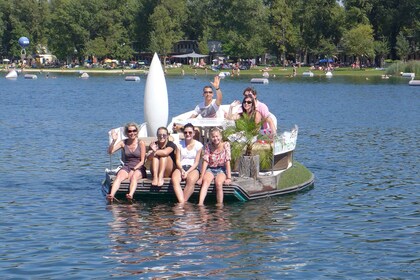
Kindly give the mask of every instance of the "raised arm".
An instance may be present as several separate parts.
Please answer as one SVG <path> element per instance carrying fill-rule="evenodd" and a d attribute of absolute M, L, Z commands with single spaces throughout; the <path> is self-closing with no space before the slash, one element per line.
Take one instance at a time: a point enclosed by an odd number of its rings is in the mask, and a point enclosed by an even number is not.
<path fill-rule="evenodd" d="M 222 104 L 223 95 L 221 90 L 220 89 L 220 77 L 217 75 L 216 75 L 213 82 L 211 82 L 212 86 L 215 88 L 217 96 L 216 99 L 216 105 L 219 106 Z"/>
<path fill-rule="evenodd" d="M 123 146 L 123 141 L 116 142 L 118 138 L 118 135 L 116 131 L 114 130 L 113 129 L 111 133 L 112 139 L 113 139 L 108 148 L 108 152 L 109 154 L 113 154 L 116 151 L 122 148 Z"/>

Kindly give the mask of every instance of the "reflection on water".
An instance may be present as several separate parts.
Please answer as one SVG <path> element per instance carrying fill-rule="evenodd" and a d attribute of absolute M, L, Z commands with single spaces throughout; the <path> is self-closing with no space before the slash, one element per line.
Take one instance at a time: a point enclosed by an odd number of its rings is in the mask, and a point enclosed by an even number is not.
<path fill-rule="evenodd" d="M 257 272 L 266 261 L 277 261 L 275 256 L 260 258 L 259 254 L 266 255 L 266 245 L 287 242 L 287 233 L 293 227 L 292 216 L 286 213 L 281 217 L 274 218 L 273 214 L 279 211 L 286 211 L 289 206 L 282 205 L 273 207 L 266 203 L 251 203 L 248 208 L 239 203 L 228 205 L 223 208 L 209 207 L 199 207 L 189 203 L 183 208 L 166 204 L 115 204 L 107 206 L 114 218 L 110 225 L 109 237 L 112 242 L 112 254 L 107 258 L 115 259 L 121 264 L 114 273 L 121 275 L 127 275 L 138 274 L 144 277 L 208 277 L 215 275 L 245 276 Z"/>

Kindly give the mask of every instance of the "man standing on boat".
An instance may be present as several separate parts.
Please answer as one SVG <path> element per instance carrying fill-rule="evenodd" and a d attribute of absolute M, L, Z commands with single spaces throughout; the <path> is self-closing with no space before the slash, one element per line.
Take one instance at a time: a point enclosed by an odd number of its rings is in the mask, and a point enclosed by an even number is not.
<path fill-rule="evenodd" d="M 203 118 L 217 118 L 217 112 L 219 108 L 222 103 L 222 99 L 223 95 L 220 89 L 220 77 L 216 75 L 211 83 L 215 90 L 217 95 L 216 99 L 213 99 L 213 90 L 211 86 L 205 86 L 203 89 L 203 93 L 204 101 L 196 106 L 193 114 L 189 118 L 195 118 L 199 116 L 199 115 Z"/>

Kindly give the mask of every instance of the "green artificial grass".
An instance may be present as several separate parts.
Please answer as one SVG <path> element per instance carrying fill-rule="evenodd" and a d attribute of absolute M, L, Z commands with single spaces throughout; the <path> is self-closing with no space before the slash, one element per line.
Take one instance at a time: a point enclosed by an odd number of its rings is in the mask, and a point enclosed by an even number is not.
<path fill-rule="evenodd" d="M 293 165 L 293 166 L 281 174 L 281 177 L 277 187 L 279 189 L 284 189 L 293 186 L 299 185 L 304 183 L 311 179 L 312 173 L 304 166 L 298 162 L 294 160 Z"/>

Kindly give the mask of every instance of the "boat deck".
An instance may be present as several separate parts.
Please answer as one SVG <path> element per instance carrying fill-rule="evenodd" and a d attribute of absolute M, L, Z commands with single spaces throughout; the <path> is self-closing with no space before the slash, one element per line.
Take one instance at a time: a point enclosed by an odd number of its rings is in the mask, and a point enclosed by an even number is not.
<path fill-rule="evenodd" d="M 260 173 L 256 179 L 250 178 L 244 178 L 238 177 L 237 173 L 232 172 L 232 184 L 223 186 L 225 200 L 248 201 L 266 197 L 275 196 L 293 193 L 301 191 L 312 186 L 314 182 L 314 175 L 311 173 L 303 180 L 294 183 L 285 187 L 277 187 L 282 179 L 290 169 L 283 171 L 279 171 Z M 136 199 L 148 198 L 153 197 L 158 199 L 162 198 L 176 200 L 170 179 L 166 177 L 164 185 L 160 187 L 152 186 L 150 173 L 147 178 L 139 180 L 137 188 L 134 197 Z M 125 195 L 129 189 L 129 182 L 125 179 L 116 194 L 116 198 L 121 198 L 125 199 Z M 111 187 L 115 176 L 106 174 L 106 178 L 103 184 L 103 191 L 104 195 L 108 193 Z M 214 183 L 209 186 L 208 197 L 214 199 L 216 195 Z M 202 186 L 196 184 L 192 199 L 197 198 L 201 187 Z M 185 188 L 185 183 L 181 181 L 181 187 Z M 298 166 L 297 168 L 302 168 Z"/>

